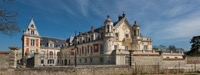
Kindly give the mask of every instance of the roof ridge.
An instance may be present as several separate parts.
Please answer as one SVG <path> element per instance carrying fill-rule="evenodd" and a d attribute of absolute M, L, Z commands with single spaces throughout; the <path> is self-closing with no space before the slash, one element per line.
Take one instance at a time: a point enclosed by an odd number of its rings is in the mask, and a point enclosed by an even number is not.
<path fill-rule="evenodd" d="M 40 36 L 42 37 L 51 38 L 55 39 L 66 40 L 66 39 L 53 37 L 47 36 Z"/>

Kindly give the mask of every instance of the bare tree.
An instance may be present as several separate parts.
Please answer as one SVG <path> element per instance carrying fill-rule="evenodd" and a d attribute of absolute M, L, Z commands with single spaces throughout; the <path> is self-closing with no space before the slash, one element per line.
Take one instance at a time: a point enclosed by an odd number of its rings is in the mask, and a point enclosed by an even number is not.
<path fill-rule="evenodd" d="M 9 7 L 13 4 L 14 0 L 0 0 L 0 31 L 1 33 L 9 36 L 13 36 L 16 32 L 20 32 L 20 29 L 17 24 L 17 12 L 15 11 L 9 10 L 9 8 L 7 7 Z"/>

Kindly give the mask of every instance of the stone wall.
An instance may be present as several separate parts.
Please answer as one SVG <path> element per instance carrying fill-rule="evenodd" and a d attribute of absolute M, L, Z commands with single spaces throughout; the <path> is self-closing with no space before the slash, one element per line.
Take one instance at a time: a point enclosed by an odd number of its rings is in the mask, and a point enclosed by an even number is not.
<path fill-rule="evenodd" d="M 9 66 L 9 54 L 0 54 L 0 69 L 4 68 L 8 68 Z"/>
<path fill-rule="evenodd" d="M 132 60 L 132 65 L 136 65 L 134 64 L 139 65 L 156 65 L 161 62 L 161 57 L 159 56 L 133 56 L 131 60 Z"/>
<path fill-rule="evenodd" d="M 82 67 L 77 68 L 71 67 L 45 67 L 41 68 L 27 69 L 8 69 L 0 70 L 0 75 L 132 75 L 133 71 L 134 71 L 132 67 L 127 67 L 127 66 L 125 67 L 121 66 L 119 67 L 84 67 L 80 68 Z"/>
<path fill-rule="evenodd" d="M 162 66 L 162 68 L 165 69 L 180 69 L 185 68 L 186 64 L 185 60 L 162 60 L 162 64 L 161 62 Z"/>

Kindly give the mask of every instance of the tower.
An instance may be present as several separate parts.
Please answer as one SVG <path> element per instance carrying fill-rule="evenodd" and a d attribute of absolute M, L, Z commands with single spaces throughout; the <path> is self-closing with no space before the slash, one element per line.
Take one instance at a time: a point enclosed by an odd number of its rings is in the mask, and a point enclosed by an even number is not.
<path fill-rule="evenodd" d="M 23 63 L 26 63 L 26 59 L 24 58 L 28 58 L 34 56 L 34 53 L 39 53 L 40 47 L 40 36 L 38 32 L 35 24 L 33 18 L 32 18 L 26 30 L 23 31 L 22 40 L 21 38 L 22 42 L 22 55 Z"/>
<path fill-rule="evenodd" d="M 133 37 L 132 36 L 133 45 L 134 49 L 137 50 L 139 49 L 140 37 L 140 26 L 138 25 L 136 21 L 134 21 L 134 25 L 132 27 L 133 35 L 132 33 Z"/>
<path fill-rule="evenodd" d="M 104 34 L 105 32 L 104 36 L 105 34 L 104 41 L 105 45 L 104 50 L 106 53 L 110 53 L 114 48 L 113 43 L 112 45 L 114 36 L 113 29 L 113 24 L 112 20 L 111 20 L 109 15 L 108 14 L 106 21 L 105 19 L 104 25 L 105 29 L 104 27 Z"/>

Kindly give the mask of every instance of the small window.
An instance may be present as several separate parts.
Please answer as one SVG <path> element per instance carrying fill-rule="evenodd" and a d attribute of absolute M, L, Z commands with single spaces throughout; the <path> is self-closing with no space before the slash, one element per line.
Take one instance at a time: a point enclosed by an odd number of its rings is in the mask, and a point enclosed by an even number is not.
<path fill-rule="evenodd" d="M 128 51 L 128 46 L 125 46 L 125 50 Z"/>
<path fill-rule="evenodd" d="M 81 59 L 79 59 L 80 64 L 81 63 Z"/>
<path fill-rule="evenodd" d="M 117 33 L 115 33 L 115 36 L 118 37 L 120 35 Z"/>
<path fill-rule="evenodd" d="M 41 64 L 44 64 L 44 60 L 41 60 Z"/>
<path fill-rule="evenodd" d="M 136 36 L 136 30 L 134 30 L 134 36 Z"/>
<path fill-rule="evenodd" d="M 87 63 L 87 58 L 85 58 L 85 63 Z"/>
<path fill-rule="evenodd" d="M 34 28 L 34 25 L 32 23 L 31 27 Z"/>
<path fill-rule="evenodd" d="M 104 58 L 102 56 L 100 59 L 100 63 L 103 63 L 104 62 Z"/>
<path fill-rule="evenodd" d="M 125 37 L 128 38 L 129 38 L 129 34 L 125 34 Z"/>
<path fill-rule="evenodd" d="M 94 62 L 93 61 L 92 57 L 91 59 L 90 57 L 90 63 Z"/>
<path fill-rule="evenodd" d="M 114 45 L 114 49 L 117 50 L 118 46 L 116 45 Z"/>
<path fill-rule="evenodd" d="M 147 45 L 144 45 L 144 50 L 147 50 L 148 49 Z"/>
<path fill-rule="evenodd" d="M 60 55 L 60 52 L 57 52 L 57 57 L 61 56 Z"/>
<path fill-rule="evenodd" d="M 34 31 L 32 30 L 31 29 L 31 34 L 35 35 L 34 34 Z"/>

